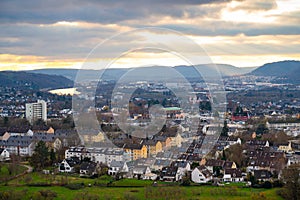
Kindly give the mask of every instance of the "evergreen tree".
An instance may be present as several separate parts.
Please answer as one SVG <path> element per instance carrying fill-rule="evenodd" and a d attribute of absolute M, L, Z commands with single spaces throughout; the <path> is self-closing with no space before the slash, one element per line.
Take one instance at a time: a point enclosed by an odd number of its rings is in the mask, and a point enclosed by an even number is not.
<path fill-rule="evenodd" d="M 50 158 L 51 164 L 54 164 L 56 160 L 56 155 L 53 149 L 51 149 L 50 154 Z"/>
<path fill-rule="evenodd" d="M 33 154 L 30 160 L 30 164 L 37 170 L 43 169 L 49 162 L 49 156 L 50 154 L 47 147 L 45 142 L 43 141 L 39 141 L 36 146 Z"/>
<path fill-rule="evenodd" d="M 221 132 L 221 136 L 228 136 L 229 129 L 227 123 L 226 119 L 224 122 L 224 125 Z"/>

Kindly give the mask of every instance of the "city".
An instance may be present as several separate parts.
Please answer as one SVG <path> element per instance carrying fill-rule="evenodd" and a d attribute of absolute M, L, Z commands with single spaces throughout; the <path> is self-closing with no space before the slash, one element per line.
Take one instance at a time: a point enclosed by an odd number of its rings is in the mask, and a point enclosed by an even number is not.
<path fill-rule="evenodd" d="M 215 187 L 225 187 L 236 184 L 240 187 L 251 188 L 284 188 L 284 175 L 291 168 L 300 164 L 300 109 L 299 84 L 287 83 L 276 84 L 277 78 L 267 76 L 256 76 L 257 68 L 253 72 L 241 75 L 227 76 L 223 78 L 227 99 L 226 111 L 217 113 L 225 120 L 220 124 L 215 121 L 216 116 L 212 110 L 210 91 L 202 80 L 187 78 L 191 83 L 196 96 L 186 98 L 189 104 L 197 104 L 199 111 L 195 118 L 199 118 L 197 128 L 193 128 L 195 122 L 188 109 L 184 110 L 180 106 L 179 100 L 167 86 L 171 84 L 164 82 L 130 82 L 125 88 L 131 87 L 136 89 L 129 101 L 129 124 L 132 132 L 126 132 L 122 124 L 118 124 L 118 112 L 112 112 L 112 102 L 117 99 L 122 99 L 127 94 L 119 92 L 112 97 L 113 88 L 116 87 L 116 80 L 103 80 L 96 84 L 96 90 L 95 108 L 87 107 L 85 112 L 80 114 L 82 119 L 75 123 L 73 117 L 74 110 L 71 106 L 74 96 L 88 102 L 91 98 L 79 92 L 72 97 L 68 94 L 56 94 L 49 90 L 23 89 L 16 86 L 10 89 L 8 85 L 2 90 L 9 91 L 17 91 L 17 96 L 4 93 L 1 104 L 1 134 L 0 138 L 1 156 L 1 169 L 7 167 L 9 174 L 14 174 L 16 169 L 12 165 L 28 166 L 32 172 L 25 172 L 24 177 L 31 173 L 39 173 L 54 177 L 67 175 L 71 177 L 79 177 L 88 180 L 97 180 L 102 177 L 111 177 L 110 181 L 105 183 L 105 187 L 116 184 L 121 180 L 143 180 L 147 183 L 158 184 L 162 183 L 180 185 L 211 185 Z M 152 121 L 151 106 L 162 104 L 166 120 L 161 129 L 152 134 L 134 133 L 134 127 L 144 127 Z M 55 178 L 48 181 L 46 185 L 73 185 L 67 180 L 59 180 Z M 89 113 L 95 112 L 98 128 L 92 125 Z M 92 90 L 93 83 L 85 82 L 79 90 Z M 285 96 L 271 101 L 269 97 L 279 92 Z M 283 64 L 288 65 L 297 61 L 285 61 L 272 64 L 274 65 Z M 1 178 L 6 184 L 10 185 L 10 176 Z M 251 94 L 251 100 L 245 94 L 241 100 L 238 96 L 243 93 Z M 33 180 L 29 180 L 26 184 L 38 184 Z M 261 91 L 265 93 L 264 97 L 260 97 Z M 238 192 L 232 196 L 241 195 Z"/>
<path fill-rule="evenodd" d="M 267 200 L 300 200 L 300 42 L 299 37 L 300 7 L 299 0 L 259 0 L 141 1 L 133 0 L 129 1 L 73 0 L 66 1 L 2 0 L 0 4 L 0 200 L 103 200 L 163 200 L 167 199 L 190 200 L 206 199 Z"/>

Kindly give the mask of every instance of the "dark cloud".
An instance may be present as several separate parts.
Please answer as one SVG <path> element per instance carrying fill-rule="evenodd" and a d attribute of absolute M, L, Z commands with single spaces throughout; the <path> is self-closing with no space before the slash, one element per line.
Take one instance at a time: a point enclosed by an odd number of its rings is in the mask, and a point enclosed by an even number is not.
<path fill-rule="evenodd" d="M 47 24 L 48 23 L 54 23 L 58 21 L 82 21 L 106 23 L 117 23 L 125 20 L 138 19 L 148 17 L 151 15 L 160 15 L 176 17 L 183 17 L 186 6 L 194 6 L 215 3 L 226 2 L 226 0 L 190 0 L 186 1 L 176 0 L 170 0 L 162 1 L 158 0 L 152 1 L 140 0 L 127 1 L 85 0 L 87 1 L 77 0 L 64 1 L 52 0 L 46 0 L 42 1 L 38 0 L 25 1 L 19 0 L 2 0 L 0 3 L 0 22 L 16 22 L 39 23 Z"/>
<path fill-rule="evenodd" d="M 215 23 L 206 22 L 202 22 L 198 26 L 193 25 L 175 24 L 167 24 L 160 27 L 172 29 L 185 33 L 197 36 L 232 36 L 242 34 L 249 36 L 270 35 L 298 35 L 300 32 L 300 26 L 297 24 L 286 25 L 278 24 L 270 24 L 240 23 L 230 22 L 218 21 L 213 22 Z"/>

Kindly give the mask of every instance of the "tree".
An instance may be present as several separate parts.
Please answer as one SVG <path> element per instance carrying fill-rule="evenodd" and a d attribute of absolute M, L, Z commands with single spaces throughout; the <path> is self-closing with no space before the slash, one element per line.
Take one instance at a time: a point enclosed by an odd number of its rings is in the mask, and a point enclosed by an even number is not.
<path fill-rule="evenodd" d="M 224 122 L 224 125 L 221 132 L 221 136 L 226 136 L 227 138 L 229 130 L 226 119 Z"/>
<path fill-rule="evenodd" d="M 56 155 L 53 148 L 52 150 L 51 148 L 50 154 L 50 158 L 51 164 L 54 164 L 56 161 Z"/>
<path fill-rule="evenodd" d="M 286 199 L 295 200 L 300 199 L 300 165 L 298 164 L 295 164 L 291 165 L 282 171 L 282 179 L 285 184 L 283 189 L 280 193 L 280 195 L 284 197 Z"/>
<path fill-rule="evenodd" d="M 39 119 L 34 122 L 34 126 L 46 126 L 46 122 L 42 119 Z"/>
<path fill-rule="evenodd" d="M 260 123 L 262 124 L 259 124 L 256 130 L 256 134 L 261 135 L 267 133 L 268 133 L 268 128 L 267 128 L 265 123 Z"/>
<path fill-rule="evenodd" d="M 50 154 L 46 145 L 44 141 L 39 141 L 36 146 L 33 154 L 30 160 L 30 164 L 36 169 L 38 170 L 42 169 L 48 164 L 49 160 L 49 156 Z"/>
<path fill-rule="evenodd" d="M 238 144 L 233 144 L 235 145 L 231 145 L 228 149 L 225 150 L 225 156 L 227 159 L 227 160 L 235 162 L 238 167 L 242 167 L 245 156 L 244 157 L 242 145 Z"/>
<path fill-rule="evenodd" d="M 184 186 L 189 186 L 191 184 L 190 175 L 188 172 L 185 172 L 184 177 L 183 175 L 181 182 L 182 180 L 181 185 Z"/>

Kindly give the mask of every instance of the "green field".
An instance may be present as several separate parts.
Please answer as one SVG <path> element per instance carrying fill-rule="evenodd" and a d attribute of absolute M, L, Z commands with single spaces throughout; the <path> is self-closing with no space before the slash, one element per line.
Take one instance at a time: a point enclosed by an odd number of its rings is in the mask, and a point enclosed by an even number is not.
<path fill-rule="evenodd" d="M 46 175 L 39 173 L 32 173 L 27 175 L 5 183 L 2 183 L 0 187 L 0 200 L 3 199 L 7 200 L 12 199 L 61 199 L 65 200 L 82 199 L 90 200 L 95 199 L 115 199 L 124 200 L 147 199 L 182 199 L 186 200 L 207 199 L 231 199 L 235 200 L 242 199 L 267 199 L 269 200 L 282 199 L 276 195 L 276 189 L 256 189 L 240 187 L 236 185 L 225 185 L 224 187 L 208 186 L 187 186 L 185 187 L 172 184 L 172 186 L 166 183 L 158 182 L 156 186 L 153 186 L 153 181 L 147 181 L 131 179 L 125 179 L 114 181 L 110 176 L 104 176 L 95 179 L 81 178 L 77 176 L 54 175 Z M 56 184 L 62 184 L 60 183 L 68 184 L 65 186 L 53 186 Z M 44 186 L 48 184 L 52 186 Z"/>
<path fill-rule="evenodd" d="M 17 165 L 6 163 L 1 163 L 0 168 L 0 184 L 2 181 L 6 181 L 6 180 L 24 172 L 28 169 L 27 168 L 21 165 Z"/>

